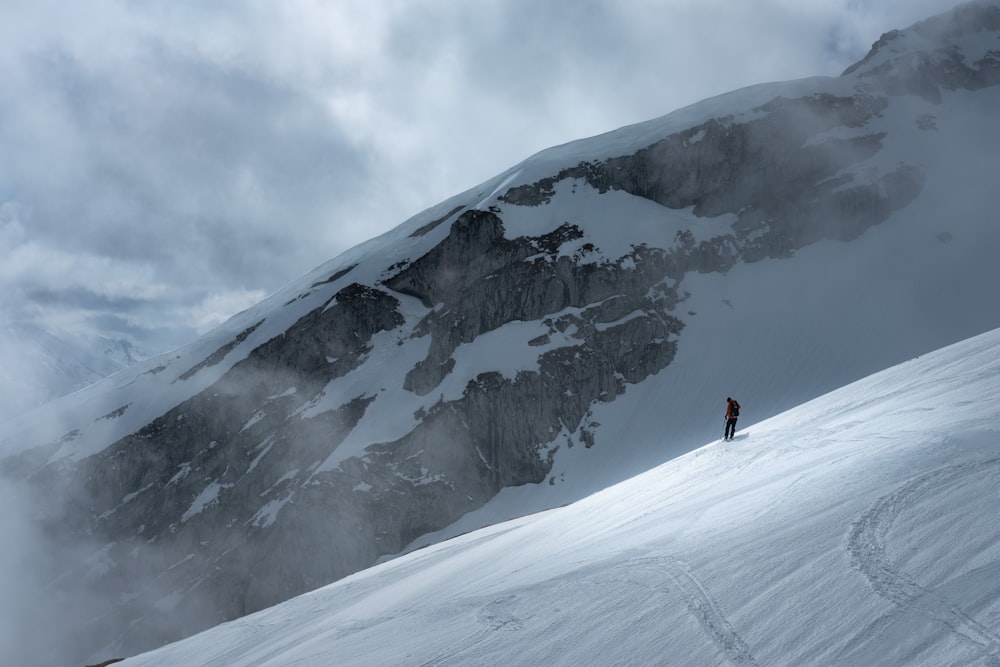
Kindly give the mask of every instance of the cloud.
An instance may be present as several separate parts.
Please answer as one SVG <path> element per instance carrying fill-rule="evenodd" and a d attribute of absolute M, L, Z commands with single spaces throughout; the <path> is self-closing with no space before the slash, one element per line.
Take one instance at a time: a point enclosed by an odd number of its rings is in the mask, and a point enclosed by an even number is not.
<path fill-rule="evenodd" d="M 0 109 L 0 204 L 7 212 L 0 233 L 6 264 L 0 274 L 8 315 L 57 318 L 86 328 L 97 321 L 127 321 L 126 336 L 184 320 L 157 344 L 176 346 L 262 294 L 270 293 L 321 262 L 549 146 L 647 119 L 712 95 L 758 82 L 821 74 L 835 75 L 864 54 L 880 33 L 942 9 L 938 0 L 908 2 L 841 0 L 736 2 L 732 0 L 597 0 L 538 3 L 522 0 L 453 3 L 440 0 L 371 0 L 211 3 L 119 0 L 87 6 L 43 0 L 11 0 L 0 28 L 0 96 L 15 102 Z"/>

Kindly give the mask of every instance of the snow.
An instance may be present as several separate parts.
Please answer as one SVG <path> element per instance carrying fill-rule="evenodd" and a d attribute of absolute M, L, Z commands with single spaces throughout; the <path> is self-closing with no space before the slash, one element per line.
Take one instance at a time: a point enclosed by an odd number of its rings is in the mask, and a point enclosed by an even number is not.
<path fill-rule="evenodd" d="M 1000 517 L 995 513 L 1000 475 L 1000 336 L 997 330 L 903 363 L 766 420 L 740 428 L 733 442 L 716 441 L 571 505 L 484 528 L 379 565 L 318 590 L 122 663 L 130 667 L 185 665 L 221 666 L 503 664 L 984 665 L 1000 660 Z"/>
<path fill-rule="evenodd" d="M 246 474 L 249 474 L 256 469 L 262 460 L 270 451 L 273 446 L 272 436 L 269 435 L 265 440 L 256 447 L 257 454 L 248 467 Z"/>
<path fill-rule="evenodd" d="M 240 432 L 246 431 L 261 420 L 266 417 L 266 413 L 261 410 L 253 414 L 247 421 L 240 430 Z"/>
<path fill-rule="evenodd" d="M 218 483 L 213 481 L 196 497 L 187 511 L 182 516 L 181 521 L 186 522 L 216 502 L 221 491 L 232 486 Z"/>
<path fill-rule="evenodd" d="M 529 342 L 548 333 L 548 328 L 540 321 L 525 322 L 517 320 L 477 337 L 474 342 L 459 345 L 453 354 L 456 370 L 449 374 L 435 392 L 441 394 L 446 401 L 460 399 L 468 383 L 482 373 L 496 372 L 510 380 L 516 379 L 518 372 L 539 372 L 539 354 L 558 346 L 551 343 L 541 346 L 529 346 Z M 564 344 L 578 344 L 579 340 L 557 332 L 550 337 Z"/>
<path fill-rule="evenodd" d="M 173 485 L 183 480 L 192 471 L 191 462 L 185 462 L 178 465 L 178 470 L 171 479 L 167 481 L 167 486 Z"/>
<path fill-rule="evenodd" d="M 846 95 L 851 94 L 855 82 L 844 78 L 809 77 L 796 80 L 758 84 L 713 97 L 674 111 L 662 117 L 624 127 L 590 138 L 578 140 L 544 150 L 531 157 L 522 164 L 516 178 L 508 183 L 511 187 L 532 182 L 559 172 L 563 168 L 575 166 L 582 161 L 597 161 L 634 153 L 671 134 L 679 133 L 702 124 L 709 118 L 724 123 L 748 122 L 761 116 L 760 107 L 778 97 L 795 98 L 814 94 L 817 90 Z"/>
<path fill-rule="evenodd" d="M 375 399 L 350 434 L 314 472 L 334 469 L 344 460 L 353 456 L 362 456 L 366 447 L 374 442 L 388 442 L 401 438 L 417 425 L 417 412 L 428 408 L 438 399 L 429 397 L 421 397 L 403 388 L 405 374 L 427 355 L 431 337 L 424 336 L 404 345 L 397 345 L 420 321 L 408 310 L 417 300 L 405 297 L 400 300 L 404 305 L 403 311 L 408 320 L 402 329 L 405 333 L 394 330 L 375 334 L 372 338 L 372 349 L 364 363 L 346 375 L 331 382 L 316 400 L 303 407 L 300 412 L 303 418 L 309 418 L 340 406 L 359 396 Z"/>
<path fill-rule="evenodd" d="M 261 528 L 265 528 L 271 525 L 275 522 L 282 507 L 291 499 L 290 495 L 278 499 L 274 499 L 265 504 L 247 523 L 255 527 Z"/>
<path fill-rule="evenodd" d="M 586 231 L 586 237 L 579 240 L 579 245 L 567 244 L 560 250 L 562 254 L 571 254 L 581 245 L 588 243 L 595 245 L 604 259 L 616 260 L 632 252 L 633 246 L 643 244 L 664 248 L 673 247 L 678 232 L 689 231 L 696 242 L 731 233 L 737 216 L 730 214 L 713 218 L 700 218 L 693 215 L 692 209 L 669 209 L 648 199 L 617 190 L 601 193 L 585 182 L 577 179 L 568 179 L 555 184 L 553 199 L 559 199 L 559 206 L 525 207 L 499 203 L 506 237 L 535 236 L 549 232 L 566 223 L 575 225 Z"/>
<path fill-rule="evenodd" d="M 106 519 L 112 515 L 121 507 L 131 502 L 137 498 L 143 493 L 154 487 L 153 484 L 149 484 L 136 491 L 128 493 L 122 497 L 120 504 L 116 507 L 110 510 L 103 512 L 100 516 L 101 519 Z M 168 482 L 168 486 L 180 478 L 176 475 Z"/>
<path fill-rule="evenodd" d="M 503 178 L 497 186 L 484 198 L 477 204 L 475 208 L 480 208 L 488 206 L 491 200 L 501 194 L 504 188 L 508 187 L 513 180 L 518 176 L 519 171 L 515 169 Z"/>

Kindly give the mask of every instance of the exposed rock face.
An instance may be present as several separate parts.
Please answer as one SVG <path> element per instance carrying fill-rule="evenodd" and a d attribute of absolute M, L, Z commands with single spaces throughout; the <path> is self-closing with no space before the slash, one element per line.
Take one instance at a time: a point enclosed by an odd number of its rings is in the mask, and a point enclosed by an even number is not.
<path fill-rule="evenodd" d="M 424 395 L 433 390 L 454 364 L 452 354 L 457 346 L 513 321 L 535 321 L 568 308 L 588 308 L 574 324 L 588 326 L 589 335 L 577 334 L 591 348 L 601 349 L 599 339 L 609 337 L 595 332 L 594 324 L 612 322 L 637 309 L 652 313 L 658 324 L 650 324 L 651 340 L 663 340 L 680 329 L 680 323 L 657 309 L 655 302 L 644 295 L 666 277 L 664 262 L 650 261 L 651 253 L 638 249 L 614 263 L 582 264 L 571 257 L 559 254 L 562 243 L 583 237 L 579 229 L 567 224 L 544 236 L 506 240 L 500 218 L 492 212 L 468 211 L 455 222 L 448 237 L 433 250 L 385 282 L 387 286 L 399 292 L 419 297 L 429 308 L 441 304 L 422 321 L 418 332 L 431 334 L 431 348 L 427 358 L 407 375 L 407 388 Z M 658 371 L 665 363 L 654 361 L 646 373 Z M 670 354 L 652 353 L 649 360 L 669 359 Z M 663 289 L 659 299 L 676 300 Z M 624 372 L 619 363 L 611 362 L 612 371 Z M 614 307 L 604 302 L 614 298 Z M 669 350 L 668 342 L 659 344 Z"/>
<path fill-rule="evenodd" d="M 859 129 L 888 106 L 886 98 L 863 94 L 845 98 L 824 94 L 798 99 L 778 98 L 756 109 L 761 118 L 738 124 L 729 119 L 715 119 L 662 140 L 633 154 L 597 163 L 582 163 L 536 183 L 512 188 L 500 199 L 519 205 L 542 205 L 550 199 L 555 184 L 566 179 L 582 179 L 601 191 L 622 190 L 672 208 L 693 207 L 694 215 L 710 217 L 736 213 L 735 236 L 715 239 L 699 248 L 699 271 L 725 270 L 738 260 L 754 261 L 767 257 L 783 257 L 808 244 L 826 238 L 849 241 L 911 201 L 920 191 L 923 177 L 918 168 L 902 165 L 873 182 L 860 182 L 846 170 L 879 152 L 883 135 L 863 132 L 852 138 L 818 138 L 836 128 Z"/>
<path fill-rule="evenodd" d="M 78 526 L 83 534 L 111 545 L 102 556 L 117 568 L 107 573 L 108 585 L 121 589 L 136 617 L 133 627 L 153 637 L 172 638 L 287 598 L 286 590 L 305 591 L 367 565 L 381 553 L 369 539 L 363 548 L 330 549 L 324 545 L 358 541 L 357 525 L 364 525 L 351 500 L 351 487 L 337 487 L 333 495 L 306 488 L 288 519 L 270 531 L 272 516 L 289 498 L 294 479 L 287 470 L 305 470 L 337 447 L 364 411 L 366 400 L 359 398 L 312 418 L 289 418 L 320 393 L 326 383 L 351 371 L 368 354 L 372 335 L 401 324 L 396 299 L 381 291 L 352 283 L 278 337 L 259 347 L 207 390 L 177 406 L 141 430 L 81 463 L 74 476 L 82 478 L 87 505 L 69 505 L 54 522 L 61 526 Z M 51 465 L 33 475 L 40 485 L 57 483 L 66 470 Z M 161 602 L 166 590 L 199 589 L 165 609 Z M 259 465 L 265 457 L 282 460 L 284 466 Z M 225 349 L 199 365 L 218 363 Z M 296 538 L 309 526 L 307 540 Z M 158 580 L 150 581 L 150 574 L 159 572 Z"/>
<path fill-rule="evenodd" d="M 674 265 L 663 252 L 640 248 L 618 263 L 581 266 L 568 257 L 555 257 L 562 243 L 581 235 L 569 225 L 537 238 L 504 239 L 501 219 L 491 212 L 469 211 L 458 218 L 444 242 L 376 288 L 352 284 L 276 338 L 259 347 L 212 386 L 134 434 L 81 463 L 89 505 L 72 507 L 57 522 L 80 526 L 112 545 L 104 556 L 118 567 L 107 576 L 140 582 L 138 589 L 126 589 L 131 607 L 144 610 L 138 625 L 175 627 L 150 611 L 167 589 L 198 587 L 203 593 L 178 600 L 165 616 L 184 618 L 181 633 L 259 609 L 365 567 L 381 555 L 398 552 L 419 535 L 442 528 L 508 486 L 545 481 L 560 431 L 584 429 L 591 404 L 614 399 L 625 387 L 668 365 L 681 324 L 668 313 L 677 296 L 655 286 Z M 335 469 L 315 471 L 316 465 L 336 450 L 374 398 L 362 396 L 310 418 L 302 415 L 330 383 L 354 370 L 370 351 L 372 335 L 402 326 L 397 300 L 385 288 L 435 304 L 412 335 L 431 338 L 429 358 L 410 371 L 406 381 L 414 391 L 428 394 L 447 373 L 455 346 L 514 320 L 544 319 L 552 333 L 574 329 L 578 344 L 541 353 L 538 372 L 521 372 L 514 379 L 488 372 L 471 381 L 460 399 L 435 403 L 403 439 L 372 445 L 364 457 L 351 457 Z M 189 376 L 225 357 L 223 349 L 183 375 Z M 161 573 L 156 586 L 147 586 L 144 574 L 153 562 Z M 65 471 L 49 467 L 36 474 L 36 480 L 54 479 Z"/>
<path fill-rule="evenodd" d="M 390 265 L 379 256 L 349 266 L 309 285 L 302 295 L 333 295 L 228 368 L 228 355 L 267 328 L 261 319 L 214 352 L 193 361 L 176 383 L 225 367 L 217 381 L 95 454 L 76 462 L 46 462 L 62 442 L 3 463 L 41 486 L 78 482 L 86 502 L 47 509 L 54 527 L 77 526 L 79 536 L 99 545 L 102 567 L 87 576 L 122 599 L 94 632 L 103 644 L 121 629 L 123 651 L 149 646 L 277 602 L 359 570 L 486 503 L 506 487 L 546 481 L 560 447 L 614 447 L 596 438 L 595 406 L 614 401 L 630 387 L 670 367 L 685 332 L 678 310 L 687 296 L 681 284 L 690 273 L 728 272 L 735 264 L 786 257 L 823 238 L 850 242 L 915 199 L 925 182 L 917 166 L 893 160 L 890 167 L 863 166 L 885 149 L 886 133 L 869 129 L 897 94 L 933 99 L 933 92 L 1000 84 L 996 56 L 968 63 L 953 51 L 906 54 L 880 62 L 894 38 L 887 34 L 851 75 L 859 80 L 852 94 L 822 90 L 796 98 L 777 96 L 743 115 L 714 118 L 659 138 L 628 154 L 579 162 L 533 182 L 512 184 L 478 206 L 459 206 L 418 226 L 410 236 L 422 251 Z M 625 252 L 607 254 L 557 204 L 558 187 L 575 182 L 602 193 L 620 192 L 706 220 L 726 217 L 713 234 L 681 229 L 669 244 L 632 243 Z M 454 384 L 463 347 L 520 324 L 531 333 L 513 354 L 530 359 L 512 370 L 499 362 Z M 387 407 L 386 388 L 359 380 L 372 356 L 408 359 L 389 395 L 415 397 Z M 391 437 L 357 444 L 359 425 L 375 410 L 411 424 Z M 528 235 L 508 231 L 516 211 L 552 205 L 555 222 Z M 129 414 L 130 403 L 94 419 L 113 420 Z M 628 225 L 609 209 L 607 225 Z M 991 10 L 978 20 L 1000 22 Z"/>
<path fill-rule="evenodd" d="M 580 231 L 567 224 L 542 237 L 505 239 L 501 219 L 493 212 L 469 211 L 458 218 L 444 242 L 385 282 L 389 288 L 421 298 L 432 309 L 416 328 L 416 335 L 431 335 L 430 352 L 407 374 L 405 387 L 422 395 L 432 392 L 453 367 L 456 347 L 511 322 L 541 320 L 552 334 L 573 328 L 574 344 L 539 354 L 537 372 L 520 372 L 513 380 L 496 373 L 484 373 L 468 385 L 461 400 L 434 405 L 405 444 L 417 453 L 427 441 L 424 431 L 445 429 L 441 443 L 463 442 L 470 461 L 480 460 L 478 474 L 485 486 L 476 489 L 476 498 L 489 498 L 505 486 L 543 481 L 550 465 L 543 454 L 564 426 L 574 432 L 580 428 L 592 402 L 613 400 L 624 388 L 624 383 L 638 381 L 664 368 L 671 361 L 682 323 L 668 313 L 677 296 L 662 283 L 670 266 L 665 254 L 639 247 L 619 261 L 585 265 L 559 253 L 562 243 L 582 237 Z M 538 346 L 548 343 L 545 333 L 532 342 Z"/>

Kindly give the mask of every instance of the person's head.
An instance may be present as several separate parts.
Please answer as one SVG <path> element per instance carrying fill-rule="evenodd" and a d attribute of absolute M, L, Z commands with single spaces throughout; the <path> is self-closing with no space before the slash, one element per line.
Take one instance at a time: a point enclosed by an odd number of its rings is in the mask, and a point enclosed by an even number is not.
<path fill-rule="evenodd" d="M 727 397 L 726 400 L 728 402 L 732 402 L 733 399 L 731 397 Z"/>

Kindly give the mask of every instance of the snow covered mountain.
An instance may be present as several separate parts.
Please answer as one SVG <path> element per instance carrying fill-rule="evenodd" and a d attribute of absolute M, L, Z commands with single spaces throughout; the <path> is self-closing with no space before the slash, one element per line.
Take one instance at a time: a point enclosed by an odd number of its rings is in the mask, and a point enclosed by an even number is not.
<path fill-rule="evenodd" d="M 130 341 L 99 336 L 90 337 L 49 330 L 32 323 L 10 323 L 0 330 L 0 385 L 0 423 L 16 417 L 53 399 L 79 390 L 129 366 L 148 356 L 139 351 Z"/>
<path fill-rule="evenodd" d="M 730 442 L 717 441 L 571 505 L 488 527 L 363 571 L 324 588 L 123 663 L 125 667 L 337 665 L 713 665 L 967 666 L 995 664 L 1000 657 L 1000 527 L 995 510 L 1000 476 L 1000 334 L 997 330 L 892 368 L 759 423 Z"/>
<path fill-rule="evenodd" d="M 153 646 L 274 604 L 368 567 L 380 558 L 495 522 L 575 501 L 720 436 L 726 395 L 741 399 L 744 423 L 757 421 L 890 365 L 1000 325 L 995 289 L 1000 284 L 996 109 L 1000 107 L 1000 0 L 982 0 L 884 37 L 845 75 L 760 85 L 714 98 L 651 121 L 545 151 L 318 268 L 185 349 L 145 362 L 7 425 L 0 436 L 0 471 L 28 483 L 19 491 L 16 518 L 31 517 L 23 542 L 45 544 L 27 559 L 40 585 L 57 585 L 59 622 L 92 648 L 113 654 Z"/>

